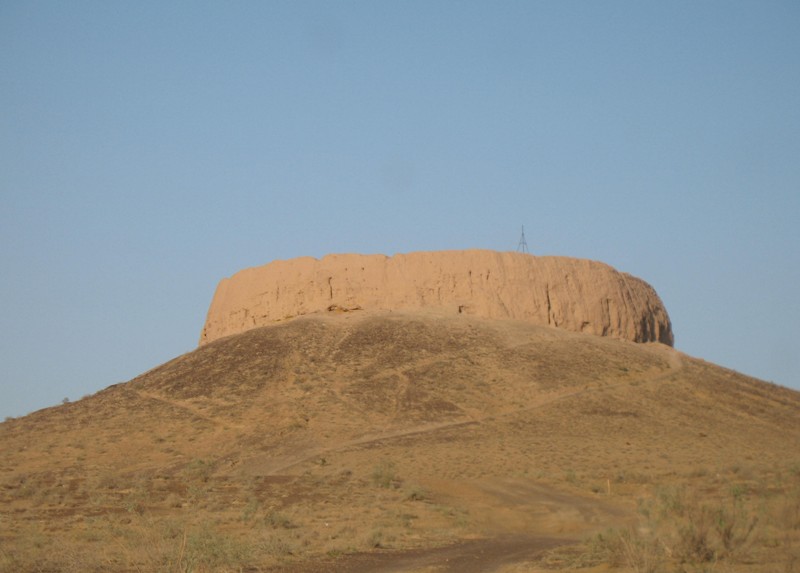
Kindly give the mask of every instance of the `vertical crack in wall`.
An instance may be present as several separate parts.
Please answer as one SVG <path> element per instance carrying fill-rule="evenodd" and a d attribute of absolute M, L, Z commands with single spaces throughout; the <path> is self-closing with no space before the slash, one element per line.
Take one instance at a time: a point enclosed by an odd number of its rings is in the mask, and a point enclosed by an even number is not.
<path fill-rule="evenodd" d="M 547 311 L 547 321 L 548 325 L 552 324 L 551 315 L 551 303 L 549 291 L 549 283 L 546 283 L 545 286 L 546 301 Z"/>

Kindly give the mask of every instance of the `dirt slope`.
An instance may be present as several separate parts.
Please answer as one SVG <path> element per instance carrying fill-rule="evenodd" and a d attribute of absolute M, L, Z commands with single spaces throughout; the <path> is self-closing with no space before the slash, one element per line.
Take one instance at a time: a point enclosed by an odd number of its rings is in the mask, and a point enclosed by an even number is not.
<path fill-rule="evenodd" d="M 735 485 L 752 495 L 763 491 L 765 507 L 783 507 L 800 449 L 800 398 L 798 394 L 686 356 L 665 345 L 635 343 L 541 327 L 522 322 L 432 313 L 321 313 L 221 339 L 167 363 L 127 383 L 116 385 L 85 399 L 0 424 L 0 567 L 8 571 L 170 571 L 192 569 L 198 571 L 534 571 L 576 562 L 567 549 L 594 533 L 637 523 L 637 499 L 657 499 L 661 486 L 692 486 L 714 500 Z M 754 549 L 757 563 L 779 527 L 772 524 Z"/>
<path fill-rule="evenodd" d="M 536 257 L 523 253 L 468 250 L 464 251 L 421 252 L 386 257 L 382 255 L 329 255 L 319 260 L 309 257 L 273 262 L 265 266 L 243 270 L 220 282 L 210 307 L 200 340 L 201 344 L 229 335 L 297 316 L 328 309 L 411 310 L 434 308 L 450 314 L 465 314 L 493 318 L 507 318 L 583 332 L 641 342 L 656 341 L 672 345 L 673 336 L 667 312 L 655 291 L 642 280 L 595 261 L 562 257 Z"/>

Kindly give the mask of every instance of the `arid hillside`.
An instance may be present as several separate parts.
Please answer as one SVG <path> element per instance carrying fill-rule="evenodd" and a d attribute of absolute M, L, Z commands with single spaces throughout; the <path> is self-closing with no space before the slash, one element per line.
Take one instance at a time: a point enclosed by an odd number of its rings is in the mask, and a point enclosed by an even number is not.
<path fill-rule="evenodd" d="M 797 571 L 800 552 L 800 394 L 687 356 L 661 343 L 640 344 L 515 321 L 435 312 L 334 312 L 314 314 L 216 340 L 131 380 L 82 399 L 0 424 L 0 571 L 194 571 L 377 572 L 692 571 Z"/>

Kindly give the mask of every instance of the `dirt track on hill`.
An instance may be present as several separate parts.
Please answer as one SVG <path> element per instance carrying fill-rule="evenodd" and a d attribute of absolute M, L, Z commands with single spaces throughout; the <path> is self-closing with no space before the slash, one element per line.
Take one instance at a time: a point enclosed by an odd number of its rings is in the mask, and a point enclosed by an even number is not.
<path fill-rule="evenodd" d="M 350 555 L 326 562 L 278 568 L 271 571 L 290 573 L 312 573 L 334 571 L 344 573 L 490 573 L 503 570 L 506 566 L 536 559 L 546 551 L 562 545 L 574 544 L 578 540 L 570 537 L 559 538 L 504 532 L 498 530 L 495 537 L 468 540 L 443 547 L 413 550 L 377 552 Z M 474 492 L 460 492 L 470 496 L 478 509 L 481 505 L 488 516 L 501 508 L 520 510 L 533 514 L 546 508 L 542 522 L 552 520 L 571 521 L 582 531 L 590 530 L 601 522 L 625 520 L 625 512 L 604 502 L 544 489 L 519 491 L 513 484 L 495 483 L 477 486 Z M 397 432 L 368 436 L 342 444 L 336 450 L 343 450 L 376 444 L 381 442 L 494 420 L 504 417 L 496 414 L 482 419 L 423 425 Z M 657 383 L 675 375 L 683 369 L 683 362 L 679 354 L 670 350 L 668 371 L 639 379 L 635 383 Z M 600 390 L 599 388 L 585 388 L 545 396 L 525 410 L 534 410 L 549 404 Z M 293 467 L 329 451 L 320 450 L 292 460 L 287 460 L 272 469 L 273 474 Z M 627 382 L 606 386 L 603 390 L 631 384 Z M 519 526 L 508 529 L 519 531 Z"/>
<path fill-rule="evenodd" d="M 470 540 L 443 547 L 411 551 L 358 554 L 324 562 L 271 569 L 274 573 L 328 573 L 332 571 L 339 573 L 491 573 L 506 565 L 533 559 L 550 549 L 575 542 L 577 540 L 545 537 L 515 537 Z"/>
<path fill-rule="evenodd" d="M 427 423 L 412 427 L 376 435 L 372 434 L 344 442 L 332 448 L 317 448 L 310 451 L 305 451 L 299 456 L 295 456 L 274 460 L 271 467 L 266 471 L 266 475 L 275 475 L 301 464 L 315 459 L 322 455 L 368 445 L 375 444 L 397 438 L 403 438 L 431 433 L 438 431 L 479 424 L 485 421 L 495 421 L 509 415 L 518 415 L 523 412 L 535 410 L 559 401 L 601 391 L 605 391 L 624 386 L 635 384 L 651 384 L 660 382 L 678 374 L 684 366 L 679 352 L 668 349 L 669 370 L 632 381 L 627 381 L 600 387 L 555 392 L 549 395 L 544 395 L 523 410 L 517 409 L 503 413 L 490 415 L 476 419 L 458 420 L 449 422 Z"/>

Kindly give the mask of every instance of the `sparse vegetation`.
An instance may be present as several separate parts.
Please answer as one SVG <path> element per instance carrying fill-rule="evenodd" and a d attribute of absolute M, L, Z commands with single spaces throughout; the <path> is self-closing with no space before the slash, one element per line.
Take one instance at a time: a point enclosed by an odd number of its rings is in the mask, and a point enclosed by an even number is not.
<path fill-rule="evenodd" d="M 513 556 L 512 570 L 681 573 L 800 573 L 800 462 L 784 459 L 800 438 L 800 399 L 797 394 L 684 358 L 681 371 L 669 366 L 672 350 L 521 327 L 460 317 L 457 324 L 392 316 L 391 320 L 288 323 L 215 342 L 141 376 L 60 408 L 46 409 L 0 426 L 0 572 L 132 572 L 293 571 L 300 562 L 349 563 L 353 553 L 376 552 L 370 559 L 402 560 L 407 550 L 439 567 L 465 543 L 492 568 Z M 542 543 L 565 543 L 559 531 L 575 537 L 592 532 L 583 543 L 541 554 Z M 511 538 L 521 544 L 510 551 L 499 540 Z"/>
<path fill-rule="evenodd" d="M 411 501 L 423 501 L 429 498 L 429 493 L 423 488 L 419 486 L 415 485 L 407 489 L 406 496 L 406 500 Z"/>
<path fill-rule="evenodd" d="M 282 513 L 275 511 L 271 511 L 266 514 L 264 520 L 264 524 L 272 528 L 281 528 L 288 529 L 293 527 L 294 525 L 290 519 Z"/>
<path fill-rule="evenodd" d="M 372 530 L 367 539 L 367 546 L 370 548 L 377 548 L 382 547 L 383 533 L 380 529 Z"/>
<path fill-rule="evenodd" d="M 385 460 L 375 466 L 372 473 L 372 480 L 375 485 L 382 488 L 395 488 L 399 487 L 399 480 L 396 469 L 395 463 L 391 461 Z"/>
<path fill-rule="evenodd" d="M 785 521 L 785 508 L 792 506 L 793 488 L 778 489 L 779 484 L 772 484 L 766 495 L 750 496 L 739 483 L 727 488 L 712 488 L 707 480 L 686 485 L 657 486 L 652 497 L 639 500 L 639 521 L 638 525 L 603 531 L 584 541 L 583 551 L 575 552 L 569 562 L 574 566 L 604 563 L 616 568 L 626 568 L 637 573 L 654 573 L 662 571 L 710 571 L 721 563 L 742 565 L 754 562 L 754 555 L 765 556 L 767 551 L 774 555 L 782 551 L 786 571 L 791 571 L 798 557 L 794 547 L 798 535 L 786 535 L 781 540 L 772 535 L 777 530 L 790 531 L 792 523 Z"/>

